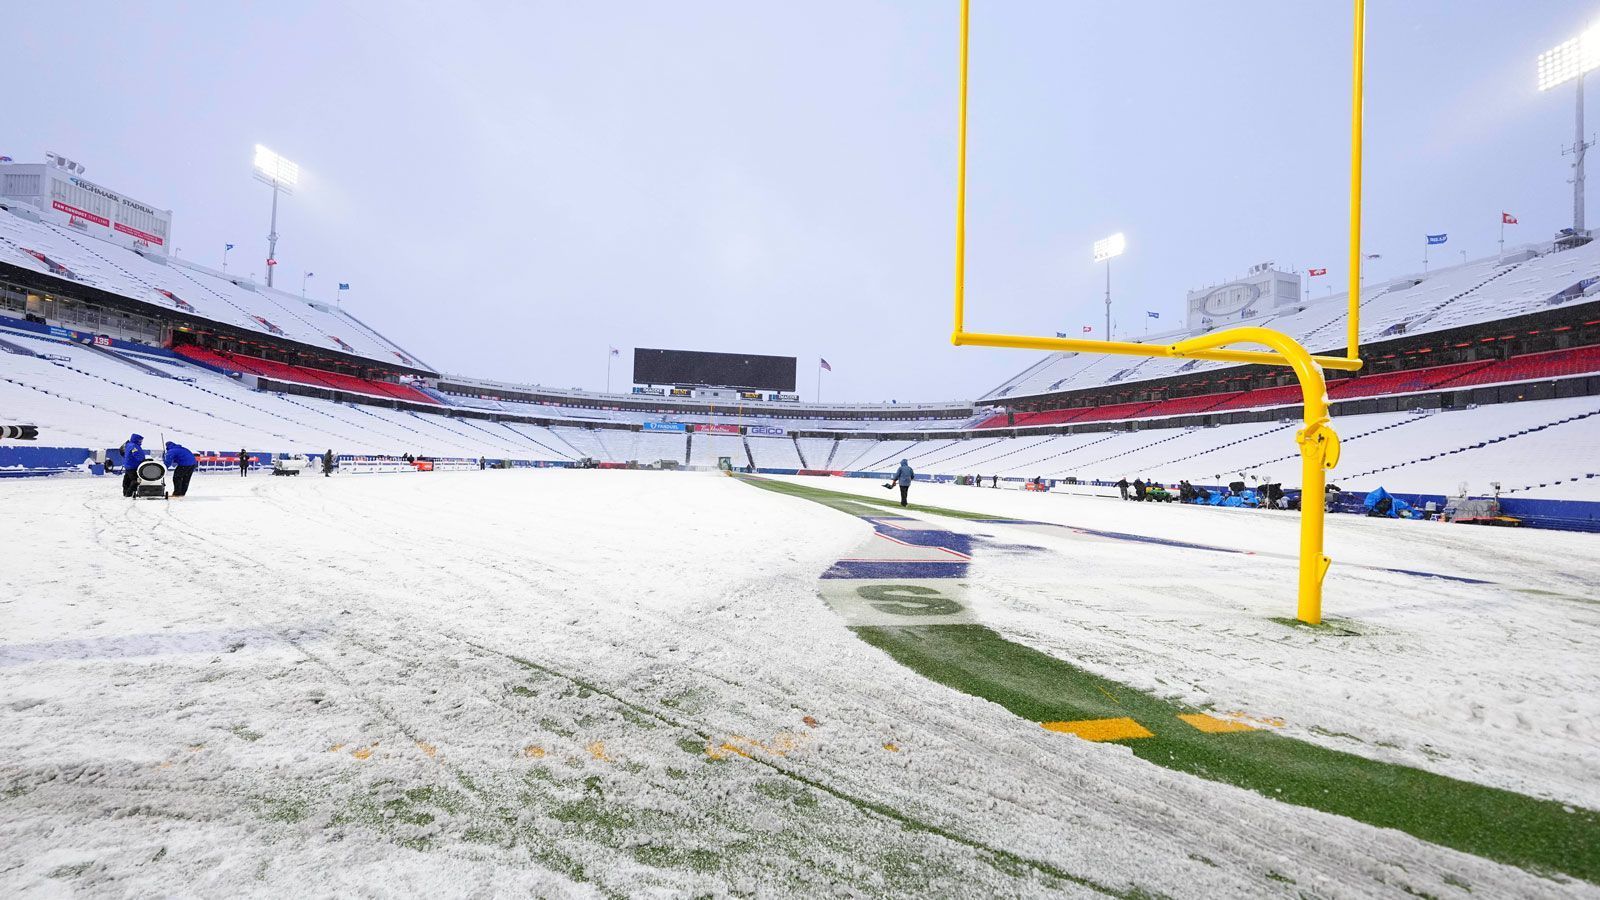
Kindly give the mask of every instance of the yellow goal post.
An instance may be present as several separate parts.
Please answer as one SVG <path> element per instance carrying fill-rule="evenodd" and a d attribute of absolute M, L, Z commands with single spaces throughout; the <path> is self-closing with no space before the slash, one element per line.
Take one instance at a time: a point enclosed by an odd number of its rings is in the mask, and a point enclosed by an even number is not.
<path fill-rule="evenodd" d="M 1340 445 L 1329 415 L 1324 368 L 1354 372 L 1362 367 L 1359 351 L 1364 64 L 1364 0 L 1354 0 L 1349 220 L 1349 287 L 1346 353 L 1342 356 L 1312 354 L 1290 335 L 1265 327 L 1235 327 L 1163 345 L 1132 342 L 969 332 L 965 326 L 965 271 L 969 34 L 970 0 L 960 0 L 960 82 L 953 344 L 1049 351 L 1199 359 L 1290 366 L 1298 378 L 1304 402 L 1304 426 L 1295 433 L 1302 460 L 1301 523 L 1297 618 L 1309 624 L 1321 623 L 1322 583 L 1331 561 L 1323 552 L 1326 471 L 1337 466 Z M 1263 345 L 1267 350 L 1233 349 L 1238 344 Z"/>

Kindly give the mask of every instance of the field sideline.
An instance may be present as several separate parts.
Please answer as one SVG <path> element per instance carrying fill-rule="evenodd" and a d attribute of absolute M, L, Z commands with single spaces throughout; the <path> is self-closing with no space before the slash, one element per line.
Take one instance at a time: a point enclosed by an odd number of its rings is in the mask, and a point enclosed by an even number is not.
<path fill-rule="evenodd" d="M 888 492 L 859 479 L 739 479 L 707 474 L 545 470 L 303 479 L 201 477 L 185 502 L 126 502 L 107 478 L 8 484 L 2 503 L 24 556 L 0 605 L 0 886 L 6 893 L 294 891 L 313 878 L 331 890 L 464 893 L 491 888 L 543 894 L 732 893 L 1174 895 L 1391 893 L 1597 896 L 1600 735 L 1600 571 L 1591 537 L 1335 518 L 1330 524 L 1329 630 L 1289 626 L 1294 516 L 918 485 L 912 499 L 962 513 L 912 510 L 892 542 L 879 538 Z M 1370 814 L 1382 829 L 1255 781 L 1150 757 L 1231 740 L 1285 747 L 1307 768 L 1290 793 L 1328 776 L 1317 760 L 1354 760 L 1343 781 L 1396 772 L 1495 798 L 1532 815 L 1522 841 L 1490 819 L 1450 837 Z M 905 629 L 850 621 L 828 585 L 852 558 L 893 566 L 920 555 L 962 567 L 959 610 L 919 592 L 876 595 L 879 603 L 971 619 Z M 1154 716 L 1156 738 L 1088 740 L 1039 725 Z M 1022 694 L 1068 673 L 1130 714 L 1115 717 L 1064 685 L 1037 707 Z M 989 675 L 1020 678 L 1021 694 L 999 696 L 951 660 L 972 649 Z"/>

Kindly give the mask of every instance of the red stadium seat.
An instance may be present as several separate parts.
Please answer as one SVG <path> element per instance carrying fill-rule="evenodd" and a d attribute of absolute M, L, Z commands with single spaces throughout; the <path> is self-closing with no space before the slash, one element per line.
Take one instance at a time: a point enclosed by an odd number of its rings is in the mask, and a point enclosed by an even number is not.
<path fill-rule="evenodd" d="M 182 345 L 174 348 L 175 352 L 197 362 L 282 381 L 431 405 L 440 405 L 437 400 L 408 385 L 361 378 L 341 373 L 278 362 L 262 358 L 211 350 L 193 345 Z"/>

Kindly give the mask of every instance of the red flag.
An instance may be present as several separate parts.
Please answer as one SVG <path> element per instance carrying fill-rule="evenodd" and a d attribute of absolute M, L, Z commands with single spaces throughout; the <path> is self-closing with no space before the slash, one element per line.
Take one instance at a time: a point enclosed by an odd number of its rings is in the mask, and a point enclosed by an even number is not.
<path fill-rule="evenodd" d="M 1093 333 L 1093 326 L 1089 325 L 1082 326 L 1082 333 Z"/>
<path fill-rule="evenodd" d="M 1327 274 L 1327 268 L 1323 267 L 1324 268 L 1312 268 L 1308 270 L 1308 274 L 1313 277 L 1322 276 Z"/>
<path fill-rule="evenodd" d="M 1502 212 L 1502 224 L 1509 224 L 1513 225 L 1518 224 L 1517 218 L 1511 214 L 1506 212 Z"/>

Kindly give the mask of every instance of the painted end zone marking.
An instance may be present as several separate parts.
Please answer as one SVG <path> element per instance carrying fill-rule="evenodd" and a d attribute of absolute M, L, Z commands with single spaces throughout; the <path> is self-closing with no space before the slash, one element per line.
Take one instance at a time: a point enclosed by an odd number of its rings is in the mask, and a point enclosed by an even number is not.
<path fill-rule="evenodd" d="M 968 554 L 947 547 L 936 545 L 931 545 L 935 549 L 956 557 L 960 559 L 969 561 L 973 558 Z M 931 546 L 926 544 L 921 544 L 896 538 L 887 534 L 879 533 L 877 537 L 908 547 L 923 546 Z"/>
<path fill-rule="evenodd" d="M 1153 733 L 1130 717 L 1069 721 L 1053 721 L 1040 723 L 1043 728 L 1050 731 L 1069 734 L 1088 741 L 1102 742 L 1154 737 Z"/>
<path fill-rule="evenodd" d="M 1177 718 L 1202 732 L 1210 734 L 1230 733 L 1256 730 L 1254 727 L 1241 722 L 1216 718 L 1201 712 L 1191 714 L 1179 714 Z"/>

